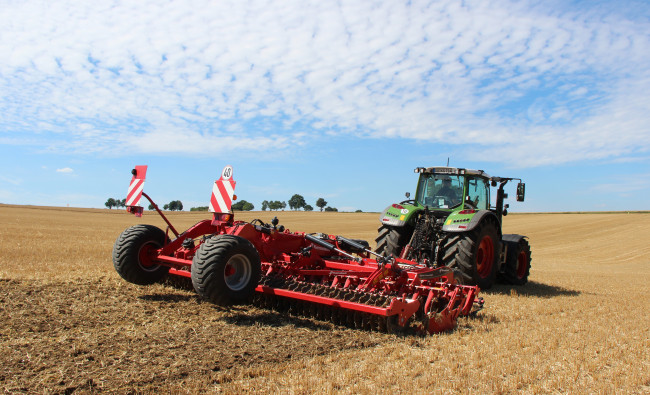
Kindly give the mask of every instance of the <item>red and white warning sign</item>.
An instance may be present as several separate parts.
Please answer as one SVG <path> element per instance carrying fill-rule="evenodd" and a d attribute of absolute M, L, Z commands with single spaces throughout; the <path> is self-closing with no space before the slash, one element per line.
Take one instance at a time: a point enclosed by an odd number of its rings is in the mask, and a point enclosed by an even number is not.
<path fill-rule="evenodd" d="M 126 201 L 126 206 L 139 206 L 142 195 L 143 188 L 146 175 L 147 167 L 146 165 L 142 166 L 136 166 L 132 173 L 133 175 L 128 191 Z"/>
<path fill-rule="evenodd" d="M 217 213 L 229 213 L 232 205 L 235 187 L 236 183 L 233 178 L 233 170 L 232 166 L 228 165 L 223 170 L 220 178 L 215 181 L 212 192 L 209 211 Z"/>

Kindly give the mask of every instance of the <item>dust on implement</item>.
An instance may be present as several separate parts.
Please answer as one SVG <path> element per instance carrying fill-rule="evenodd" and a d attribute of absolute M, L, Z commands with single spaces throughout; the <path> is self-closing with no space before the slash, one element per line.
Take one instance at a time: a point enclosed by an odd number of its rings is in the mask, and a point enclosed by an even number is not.
<path fill-rule="evenodd" d="M 214 184 L 210 207 L 214 217 L 199 222 L 180 234 L 143 190 L 147 166 L 138 166 L 133 171 L 133 177 L 129 191 L 127 211 L 141 217 L 143 210 L 139 203 L 141 196 L 146 197 L 168 225 L 167 232 L 150 225 L 136 225 L 126 229 L 116 240 L 113 251 L 113 262 L 118 273 L 127 281 L 142 285 L 155 283 L 169 275 L 190 278 L 196 291 L 201 297 L 220 305 L 245 302 L 257 297 L 264 306 L 287 308 L 292 311 L 354 327 L 393 332 L 409 328 L 420 333 L 434 333 L 454 329 L 458 316 L 466 316 L 482 309 L 483 301 L 478 295 L 478 287 L 458 284 L 453 270 L 445 267 L 431 268 L 416 262 L 392 256 L 381 256 L 371 251 L 367 242 L 333 235 L 292 232 L 279 225 L 276 218 L 269 224 L 257 219 L 250 222 L 235 221 L 231 209 L 235 184 L 232 178 L 232 167 L 227 166 Z"/>

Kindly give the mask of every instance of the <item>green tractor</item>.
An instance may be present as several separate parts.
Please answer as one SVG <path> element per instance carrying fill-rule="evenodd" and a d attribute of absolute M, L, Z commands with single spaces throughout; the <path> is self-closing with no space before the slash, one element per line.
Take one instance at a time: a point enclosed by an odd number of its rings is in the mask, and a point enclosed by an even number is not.
<path fill-rule="evenodd" d="M 477 285 L 482 289 L 489 289 L 496 281 L 518 285 L 526 284 L 529 275 L 531 258 L 530 246 L 525 235 L 502 234 L 502 217 L 507 215 L 508 204 L 503 205 L 507 195 L 503 188 L 510 180 L 517 180 L 516 201 L 524 201 L 525 185 L 520 178 L 491 177 L 483 171 L 449 167 L 417 167 L 415 172 L 420 174 L 414 200 L 406 200 L 385 208 L 380 217 L 381 225 L 378 231 L 376 252 L 382 255 L 417 261 L 432 267 L 446 266 L 454 269 L 459 281 L 464 284 Z M 490 207 L 490 185 L 496 188 L 496 206 Z M 406 198 L 411 198 L 408 192 Z"/>

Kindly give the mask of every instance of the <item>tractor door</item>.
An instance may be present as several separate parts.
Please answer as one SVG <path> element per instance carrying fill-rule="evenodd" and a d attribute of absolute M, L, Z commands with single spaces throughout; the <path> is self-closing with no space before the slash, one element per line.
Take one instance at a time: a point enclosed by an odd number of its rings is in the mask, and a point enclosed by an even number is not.
<path fill-rule="evenodd" d="M 464 208 L 472 208 L 480 210 L 488 210 L 489 208 L 490 197 L 489 193 L 490 191 L 488 181 L 482 177 L 470 176 L 468 178 L 466 196 L 465 202 L 466 204 Z"/>

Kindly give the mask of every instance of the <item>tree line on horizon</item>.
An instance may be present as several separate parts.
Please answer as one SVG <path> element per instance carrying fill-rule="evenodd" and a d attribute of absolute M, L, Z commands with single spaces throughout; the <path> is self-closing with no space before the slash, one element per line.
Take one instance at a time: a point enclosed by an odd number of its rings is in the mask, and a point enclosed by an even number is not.
<path fill-rule="evenodd" d="M 263 200 L 261 210 L 266 211 L 267 209 L 271 211 L 284 210 L 288 205 L 290 209 L 295 211 L 302 209 L 305 211 L 313 211 L 314 207 L 307 203 L 303 196 L 295 193 L 288 201 L 281 201 L 275 200 L 271 201 Z M 245 200 L 241 200 L 231 205 L 232 210 L 239 211 L 251 211 L 256 207 L 251 203 Z M 323 198 L 318 198 L 315 203 L 321 212 L 338 212 L 337 208 L 328 206 L 328 202 Z M 172 211 L 183 211 L 183 203 L 179 200 L 173 200 L 169 203 L 164 205 L 161 209 Z M 110 198 L 106 201 L 105 206 L 110 209 L 114 207 L 118 208 L 126 206 L 126 199 L 118 199 Z M 190 207 L 190 211 L 209 211 L 209 206 Z M 148 210 L 154 210 L 153 205 L 149 203 Z M 357 210 L 359 213 L 361 210 Z"/>
<path fill-rule="evenodd" d="M 307 203 L 303 196 L 299 194 L 294 194 L 288 201 L 288 205 L 291 210 L 297 210 L 302 209 L 305 211 L 314 211 L 314 207 Z M 261 210 L 265 211 L 268 209 L 272 211 L 276 211 L 280 209 L 284 210 L 287 206 L 287 202 L 281 201 L 271 201 L 263 200 Z M 339 211 L 335 208 L 327 206 L 327 201 L 322 198 L 318 198 L 315 204 L 322 211 Z"/>
<path fill-rule="evenodd" d="M 183 211 L 183 203 L 179 200 L 172 200 L 172 201 L 162 206 L 162 210 L 177 211 Z M 106 202 L 105 201 L 105 206 L 110 209 L 114 207 L 118 208 L 122 207 L 126 207 L 126 199 L 122 199 L 108 198 Z M 154 206 L 151 204 L 148 205 L 148 210 L 154 210 Z M 207 212 L 207 206 L 206 209 Z"/>

